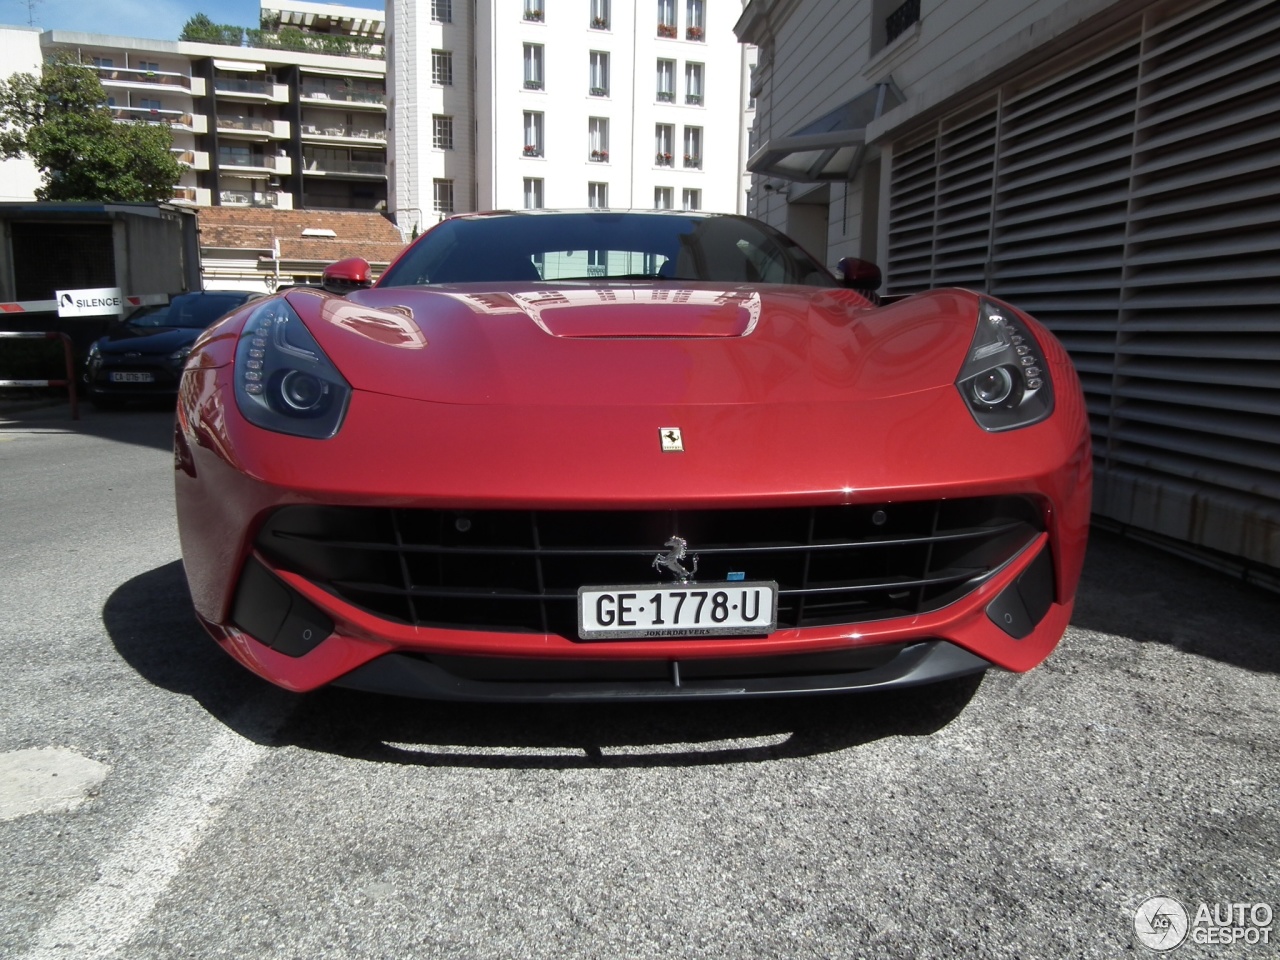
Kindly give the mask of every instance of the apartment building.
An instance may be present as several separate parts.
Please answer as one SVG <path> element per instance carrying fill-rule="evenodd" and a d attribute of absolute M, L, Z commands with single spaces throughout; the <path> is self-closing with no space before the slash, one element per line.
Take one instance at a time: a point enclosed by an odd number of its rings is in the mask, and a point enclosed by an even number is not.
<path fill-rule="evenodd" d="M 1280 3 L 1263 0 L 750 0 L 737 25 L 737 35 L 760 50 L 752 88 L 757 98 L 752 209 L 832 263 L 842 256 L 863 256 L 882 264 L 888 293 L 906 294 L 932 286 L 961 285 L 1003 297 L 1049 324 L 1070 351 L 1085 389 L 1094 439 L 1095 511 L 1110 522 L 1195 549 L 1237 573 L 1280 585 L 1280 382 L 1275 375 L 1280 326 L 1277 244 L 1280 228 Z"/>
<path fill-rule="evenodd" d="M 384 61 L 372 58 L 271 48 L 102 36 L 54 30 L 40 36 L 44 52 L 68 51 L 96 68 L 117 120 L 165 123 L 173 133 L 175 152 L 187 167 L 174 199 L 200 206 L 218 205 L 288 209 L 385 209 L 386 193 L 387 102 Z M 263 12 L 288 25 L 291 19 L 307 19 L 310 29 L 327 34 L 336 28 L 378 41 L 360 52 L 381 53 L 381 19 L 370 10 L 323 5 L 296 5 L 324 10 L 323 15 L 263 6 Z"/>
<path fill-rule="evenodd" d="M 741 211 L 745 204 L 742 176 L 744 113 L 748 98 L 744 52 L 732 30 L 743 6 L 736 0 L 431 0 L 416 3 L 392 1 L 386 39 L 392 86 L 389 205 L 402 229 L 423 229 L 450 213 L 468 210 L 609 207 Z"/>

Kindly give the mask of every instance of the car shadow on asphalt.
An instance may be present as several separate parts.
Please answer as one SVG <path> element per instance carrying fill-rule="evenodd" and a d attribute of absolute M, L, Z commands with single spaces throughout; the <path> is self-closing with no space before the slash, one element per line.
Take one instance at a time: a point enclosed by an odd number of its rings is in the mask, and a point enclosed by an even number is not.
<path fill-rule="evenodd" d="M 103 622 L 119 654 L 149 683 L 196 700 L 214 717 L 250 740 L 271 746 L 293 746 L 370 761 L 426 766 L 525 769 L 676 767 L 767 761 L 816 755 L 865 745 L 891 737 L 929 736 L 954 721 L 979 688 L 981 676 L 913 689 L 850 695 L 740 701 L 577 704 L 482 704 L 421 701 L 331 688 L 300 696 L 277 690 L 238 665 L 217 647 L 196 622 L 180 561 L 174 561 L 135 577 L 114 590 L 103 609 Z M 278 709 L 244 709 L 246 703 L 274 700 Z"/>
<path fill-rule="evenodd" d="M 1256 672 L 1280 673 L 1280 645 L 1276 638 L 1276 621 L 1280 611 L 1280 595 L 1185 558 L 1095 527 L 1092 533 L 1072 621 L 1073 626 L 1128 638 L 1141 643 L 1159 643 L 1184 652 Z"/>

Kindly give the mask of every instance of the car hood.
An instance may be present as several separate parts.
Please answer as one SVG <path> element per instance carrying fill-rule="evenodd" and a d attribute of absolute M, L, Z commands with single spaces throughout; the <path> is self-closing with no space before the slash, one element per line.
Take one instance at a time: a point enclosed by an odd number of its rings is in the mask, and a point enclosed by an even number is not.
<path fill-rule="evenodd" d="M 97 341 L 99 352 L 105 354 L 116 354 L 130 352 L 153 354 L 168 354 L 193 343 L 203 330 L 199 328 L 136 328 L 125 323 L 114 328 Z"/>
<path fill-rule="evenodd" d="M 948 289 L 878 308 L 848 289 L 687 284 L 679 287 L 594 284 L 565 287 L 550 285 L 373 289 L 338 298 L 311 291 L 292 291 L 286 296 L 355 389 L 438 403 L 580 405 L 803 403 L 879 399 L 928 390 L 954 382 L 974 333 L 978 306 L 975 293 Z"/>

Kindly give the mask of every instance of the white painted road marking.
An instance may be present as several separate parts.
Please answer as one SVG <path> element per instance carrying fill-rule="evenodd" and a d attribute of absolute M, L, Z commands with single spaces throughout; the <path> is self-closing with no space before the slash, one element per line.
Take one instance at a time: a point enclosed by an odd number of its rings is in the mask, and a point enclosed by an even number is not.
<path fill-rule="evenodd" d="M 225 800 L 233 794 L 269 748 L 242 737 L 234 728 L 240 725 L 234 717 L 229 727 L 221 728 L 208 747 L 177 779 L 99 867 L 97 880 L 64 903 L 40 933 L 21 960 L 100 960 L 111 956 L 128 942 L 150 914 L 187 859 L 223 813 Z M 279 729 L 285 718 L 281 711 L 278 719 L 253 723 L 251 728 L 269 733 Z M 257 700 L 242 708 L 237 717 L 263 712 Z"/>

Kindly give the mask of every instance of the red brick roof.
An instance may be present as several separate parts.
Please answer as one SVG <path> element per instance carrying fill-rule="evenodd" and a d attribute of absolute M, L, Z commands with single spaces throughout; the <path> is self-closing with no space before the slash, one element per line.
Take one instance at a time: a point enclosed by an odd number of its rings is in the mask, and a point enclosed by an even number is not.
<path fill-rule="evenodd" d="M 281 260 L 327 263 L 353 256 L 362 257 L 374 265 L 384 265 L 394 258 L 405 245 L 396 226 L 379 213 L 359 211 L 306 211 L 222 206 L 198 209 L 201 251 L 244 251 L 267 257 L 272 255 L 273 241 L 278 240 Z M 333 230 L 334 237 L 303 237 L 303 230 Z"/>

